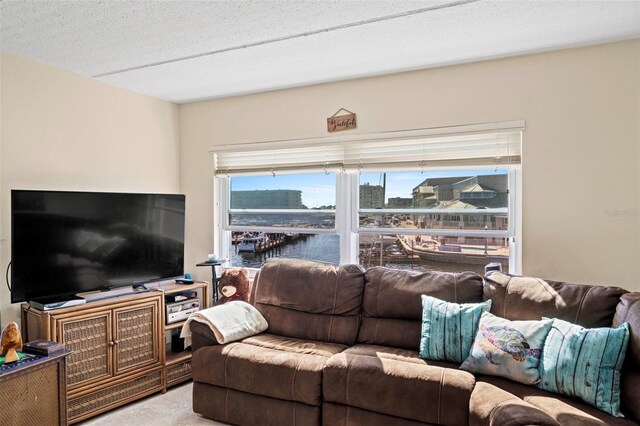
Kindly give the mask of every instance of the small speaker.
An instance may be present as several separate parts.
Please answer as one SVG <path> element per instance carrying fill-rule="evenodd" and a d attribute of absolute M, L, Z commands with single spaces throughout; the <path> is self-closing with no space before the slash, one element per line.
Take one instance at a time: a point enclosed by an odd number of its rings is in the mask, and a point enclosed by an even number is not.
<path fill-rule="evenodd" d="M 180 329 L 174 329 L 176 330 L 172 330 L 171 339 L 171 351 L 175 353 L 182 352 L 185 350 L 184 342 L 184 338 L 180 338 Z"/>

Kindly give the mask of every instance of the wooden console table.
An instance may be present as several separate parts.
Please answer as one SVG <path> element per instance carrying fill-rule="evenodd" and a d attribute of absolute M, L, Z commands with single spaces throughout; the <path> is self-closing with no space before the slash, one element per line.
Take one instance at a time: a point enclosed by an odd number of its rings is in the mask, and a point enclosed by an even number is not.
<path fill-rule="evenodd" d="M 57 355 L 38 359 L 0 374 L 0 407 L 2 407 L 2 423 L 6 425 L 24 426 L 41 425 L 67 425 L 66 388 L 66 381 L 65 354 Z"/>
<path fill-rule="evenodd" d="M 162 328 L 162 294 L 156 290 L 144 293 L 117 297 L 87 303 L 83 305 L 47 311 L 38 310 L 26 304 L 22 304 L 22 330 L 24 340 L 42 339 L 64 343 L 67 350 L 71 352 L 66 365 L 68 422 L 72 424 L 165 389 L 163 369 L 165 352 Z M 44 422 L 34 422 L 30 425 L 51 424 Z M 11 391 L 5 391 L 5 395 L 12 395 Z"/>

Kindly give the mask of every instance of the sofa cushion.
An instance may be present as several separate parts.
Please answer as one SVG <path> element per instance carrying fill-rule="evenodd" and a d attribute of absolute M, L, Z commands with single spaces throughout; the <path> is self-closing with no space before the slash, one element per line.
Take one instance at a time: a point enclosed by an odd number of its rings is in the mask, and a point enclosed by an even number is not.
<path fill-rule="evenodd" d="M 512 394 L 489 383 L 481 382 L 477 382 L 472 393 L 470 404 L 469 425 L 474 426 L 490 425 L 505 426 L 535 425 L 556 426 L 560 426 L 560 423 L 543 411 Z"/>
<path fill-rule="evenodd" d="M 383 414 L 340 404 L 331 403 L 327 402 L 323 402 L 322 409 L 322 426 L 351 426 L 355 425 L 378 426 L 425 426 L 423 422 L 412 421 L 407 419 Z"/>
<path fill-rule="evenodd" d="M 321 341 L 351 345 L 355 343 L 358 330 L 364 281 L 364 271 L 359 265 L 346 265 L 340 266 L 294 259 L 269 259 L 263 266 L 254 283 L 252 298 L 255 306 L 262 314 L 269 324 L 268 333 L 306 340 Z"/>
<path fill-rule="evenodd" d="M 622 393 L 623 411 L 640 423 L 640 312 L 640 293 L 636 292 L 624 294 L 621 298 L 621 301 L 617 307 L 612 326 L 616 327 L 625 322 L 629 324 L 629 343 L 625 360 L 622 372 Z"/>
<path fill-rule="evenodd" d="M 437 360 L 444 360 L 458 363 L 462 363 L 468 356 L 478 329 L 481 315 L 489 310 L 491 305 L 491 300 L 480 303 L 468 303 L 462 304 L 446 302 L 430 296 L 422 295 L 423 313 L 419 356 L 426 359 Z"/>
<path fill-rule="evenodd" d="M 557 421 L 564 426 L 638 426 L 633 420 L 614 417 L 583 402 L 563 396 L 539 389 L 533 386 L 517 383 L 507 379 L 491 376 L 477 375 L 478 383 L 482 382 L 489 383 L 502 389 L 522 399 L 526 402 L 538 408 L 548 414 Z"/>
<path fill-rule="evenodd" d="M 286 401 L 220 387 L 204 383 L 194 382 L 193 387 L 193 411 L 225 424 L 240 425 L 283 426 L 319 426 L 321 419 L 321 407 L 313 406 L 293 401 Z M 203 419 L 199 424 L 219 425 L 221 423 L 209 422 Z M 159 420 L 156 424 L 164 424 Z M 184 423 L 185 425 L 194 423 Z"/>
<path fill-rule="evenodd" d="M 465 303 L 473 303 L 482 302 L 482 277 L 472 272 L 457 273 L 435 272 L 416 273 L 379 267 L 374 267 L 365 272 L 365 281 L 362 324 L 358 336 L 358 342 L 418 350 L 420 341 L 422 310 L 421 295 L 425 294 L 448 302 Z"/>
<path fill-rule="evenodd" d="M 419 358 L 416 351 L 405 350 L 374 345 L 356 345 L 330 358 L 324 367 L 323 386 L 323 401 L 345 405 L 420 422 L 449 425 L 462 425 L 467 423 L 469 400 L 476 380 L 470 373 L 458 370 L 455 364 L 437 361 L 427 361 Z"/>
<path fill-rule="evenodd" d="M 513 276 L 497 271 L 491 271 L 485 275 L 484 298 L 493 300 L 491 313 L 498 316 L 512 320 L 537 320 L 543 317 L 558 318 L 589 328 L 600 327 L 610 327 L 620 298 L 627 291 L 617 287 L 606 287 L 575 284 L 545 280 L 537 278 Z"/>
<path fill-rule="evenodd" d="M 222 345 L 202 347 L 193 354 L 192 367 L 194 381 L 284 400 L 296 401 L 317 406 L 321 404 L 322 386 L 322 370 L 329 357 L 345 349 L 343 345 L 309 341 L 266 334 L 261 334 L 238 342 Z"/>

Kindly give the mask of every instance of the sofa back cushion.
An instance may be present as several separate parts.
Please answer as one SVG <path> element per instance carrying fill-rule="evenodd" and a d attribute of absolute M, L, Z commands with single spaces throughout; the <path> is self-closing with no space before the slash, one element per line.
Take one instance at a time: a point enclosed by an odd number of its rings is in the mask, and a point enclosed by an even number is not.
<path fill-rule="evenodd" d="M 537 278 L 514 276 L 496 271 L 485 274 L 484 299 L 492 299 L 491 314 L 512 320 L 538 320 L 543 317 L 558 318 L 587 328 L 604 327 L 611 327 L 614 315 L 621 296 L 628 291 L 618 287 L 608 287 L 574 284 L 545 280 Z"/>
<path fill-rule="evenodd" d="M 435 272 L 416 273 L 409 271 L 396 270 L 380 267 L 374 267 L 365 272 L 365 281 L 362 324 L 358 336 L 358 343 L 375 344 L 417 350 L 420 343 L 422 311 L 421 295 L 427 295 L 450 302 L 463 303 L 481 302 L 483 287 L 481 276 L 472 272 L 455 273 Z"/>
<path fill-rule="evenodd" d="M 617 307 L 612 326 L 616 327 L 625 322 L 629 324 L 629 342 L 624 365 L 622 372 L 622 412 L 640 424 L 640 311 L 640 293 L 637 292 L 623 294 Z"/>
<path fill-rule="evenodd" d="M 347 265 L 339 266 L 294 259 L 269 259 L 262 267 L 254 282 L 252 290 L 252 302 L 269 323 L 268 333 L 295 338 L 351 345 L 355 343 L 358 330 L 364 282 L 364 271 L 359 265 Z"/>

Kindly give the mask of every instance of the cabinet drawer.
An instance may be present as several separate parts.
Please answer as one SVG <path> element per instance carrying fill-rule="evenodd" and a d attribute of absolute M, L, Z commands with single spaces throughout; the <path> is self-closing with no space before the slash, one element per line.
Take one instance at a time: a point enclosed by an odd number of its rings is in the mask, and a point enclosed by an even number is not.
<path fill-rule="evenodd" d="M 68 399 L 68 414 L 70 423 L 74 423 L 97 414 L 127 403 L 148 394 L 156 392 L 163 389 L 163 373 L 161 367 L 154 371 L 134 378 L 128 378 L 118 383 L 99 390 Z"/>
<path fill-rule="evenodd" d="M 167 387 L 191 379 L 191 360 L 189 360 L 166 367 L 166 381 Z"/>

